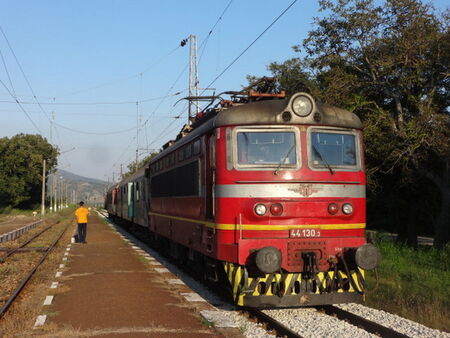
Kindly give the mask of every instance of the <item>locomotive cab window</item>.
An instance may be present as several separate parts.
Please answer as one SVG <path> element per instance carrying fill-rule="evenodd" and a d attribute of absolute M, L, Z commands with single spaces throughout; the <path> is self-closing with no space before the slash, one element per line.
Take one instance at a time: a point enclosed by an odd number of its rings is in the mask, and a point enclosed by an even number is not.
<path fill-rule="evenodd" d="M 299 133 L 293 128 L 287 128 L 285 129 L 241 129 L 235 130 L 234 162 L 236 167 L 240 169 L 266 168 L 270 170 L 275 168 L 297 168 L 299 161 L 298 147 L 299 141 Z"/>
<path fill-rule="evenodd" d="M 309 132 L 309 162 L 311 167 L 326 170 L 330 168 L 338 168 L 354 170 L 359 168 L 359 156 L 357 134 L 352 132 L 336 130 L 318 129 L 311 129 Z"/>

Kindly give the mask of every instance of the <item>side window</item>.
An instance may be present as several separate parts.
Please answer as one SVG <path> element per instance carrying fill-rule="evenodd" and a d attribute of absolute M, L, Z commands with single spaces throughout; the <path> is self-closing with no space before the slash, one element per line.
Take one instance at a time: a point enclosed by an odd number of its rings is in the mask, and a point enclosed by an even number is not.
<path fill-rule="evenodd" d="M 136 187 L 136 200 L 139 201 L 140 199 L 140 186 L 139 182 L 137 182 L 135 183 Z"/>

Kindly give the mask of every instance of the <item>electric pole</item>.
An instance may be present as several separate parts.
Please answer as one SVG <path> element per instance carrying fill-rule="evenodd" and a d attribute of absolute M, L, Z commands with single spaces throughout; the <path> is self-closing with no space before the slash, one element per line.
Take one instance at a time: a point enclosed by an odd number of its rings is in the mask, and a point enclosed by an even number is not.
<path fill-rule="evenodd" d="M 198 76 L 198 70 L 197 47 L 197 40 L 195 35 L 190 35 L 189 38 L 190 47 L 189 58 L 189 97 L 193 96 L 198 97 L 198 87 L 199 83 Z M 198 100 L 189 99 L 188 116 L 188 125 L 191 125 L 194 117 L 196 116 L 199 110 Z"/>
<path fill-rule="evenodd" d="M 46 161 L 44 158 L 43 163 L 42 181 L 42 192 L 41 209 L 41 214 L 42 216 L 45 215 L 45 190 L 46 192 L 45 185 L 46 177 L 45 172 L 46 174 Z"/>

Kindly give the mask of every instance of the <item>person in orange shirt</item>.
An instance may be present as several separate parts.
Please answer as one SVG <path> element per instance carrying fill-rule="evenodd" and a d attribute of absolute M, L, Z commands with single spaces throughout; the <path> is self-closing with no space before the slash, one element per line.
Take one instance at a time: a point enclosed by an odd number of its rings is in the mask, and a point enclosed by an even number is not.
<path fill-rule="evenodd" d="M 85 244 L 86 242 L 87 225 L 88 221 L 88 216 L 90 215 L 89 210 L 85 207 L 84 206 L 84 202 L 82 201 L 78 204 L 80 205 L 78 209 L 76 209 L 75 214 L 78 226 L 78 241 Z"/>

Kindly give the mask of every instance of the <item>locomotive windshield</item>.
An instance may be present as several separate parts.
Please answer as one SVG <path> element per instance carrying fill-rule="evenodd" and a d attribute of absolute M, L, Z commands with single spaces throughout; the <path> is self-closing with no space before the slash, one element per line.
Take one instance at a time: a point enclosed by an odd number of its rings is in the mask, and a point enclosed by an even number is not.
<path fill-rule="evenodd" d="M 311 138 L 311 153 L 312 165 L 315 167 L 355 167 L 357 164 L 357 157 L 355 135 L 348 133 L 342 133 L 329 131 L 315 131 L 317 130 L 311 132 L 310 136 Z"/>
<path fill-rule="evenodd" d="M 292 131 L 241 131 L 237 133 L 237 152 L 238 156 L 237 160 L 239 165 L 244 165 L 268 167 L 275 167 L 279 166 L 288 167 L 295 167 L 297 163 L 296 140 L 295 133 Z"/>

